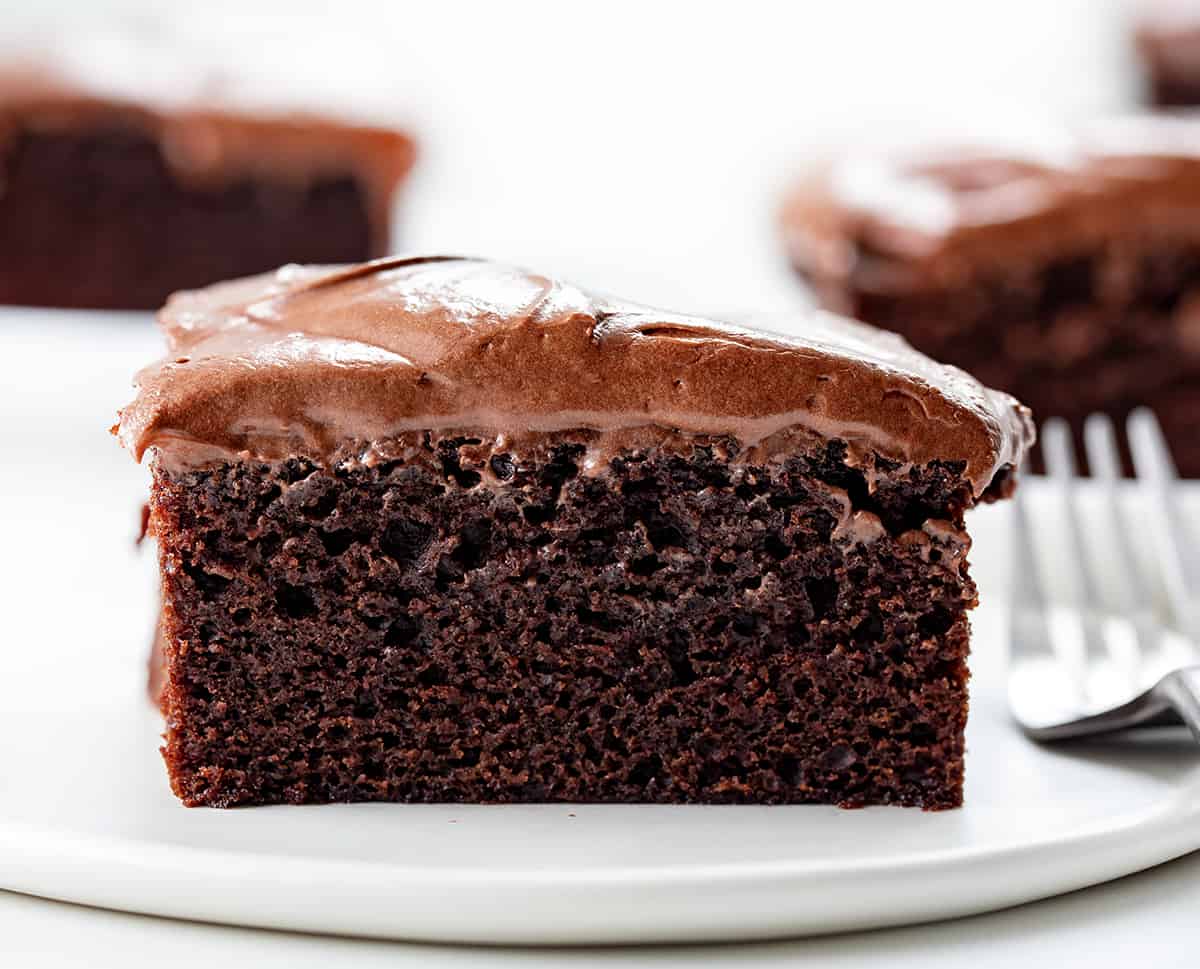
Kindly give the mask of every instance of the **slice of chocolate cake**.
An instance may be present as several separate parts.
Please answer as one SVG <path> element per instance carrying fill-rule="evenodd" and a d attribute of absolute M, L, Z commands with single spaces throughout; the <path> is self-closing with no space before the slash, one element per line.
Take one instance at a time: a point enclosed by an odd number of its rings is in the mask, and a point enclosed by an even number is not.
<path fill-rule="evenodd" d="M 967 693 L 968 610 L 975 602 L 962 514 L 979 500 L 1005 496 L 1032 431 L 1027 411 L 1013 400 L 914 352 L 898 338 L 820 313 L 769 330 L 686 317 L 595 296 L 532 273 L 475 259 L 397 258 L 343 268 L 296 267 L 173 297 L 161 315 L 170 354 L 140 375 L 138 398 L 121 413 L 118 435 L 134 456 L 152 455 L 151 526 L 159 545 L 164 596 L 166 761 L 174 790 L 188 806 L 330 801 L 872 803 L 951 807 L 961 802 Z"/>
<path fill-rule="evenodd" d="M 161 90 L 157 79 L 149 79 L 143 92 L 110 89 L 103 77 L 60 73 L 38 66 L 14 68 L 0 76 L 0 303 L 66 307 L 132 309 L 159 307 L 172 291 L 272 269 L 288 261 L 335 262 L 358 261 L 389 252 L 393 194 L 414 159 L 411 139 L 398 131 L 307 114 L 233 107 L 208 94 Z"/>
<path fill-rule="evenodd" d="M 935 149 L 904 157 L 882 153 L 848 156 L 806 180 L 784 210 L 784 230 L 791 259 L 823 305 L 904 335 L 918 350 L 968 370 L 986 384 L 1013 393 L 1042 417 L 1061 416 L 1080 429 L 1085 415 L 1096 410 L 1121 418 L 1139 404 L 1156 410 L 1183 473 L 1200 477 L 1200 437 L 1194 432 L 1200 407 L 1200 119 L 1144 117 L 1115 120 L 1007 148 Z"/>
<path fill-rule="evenodd" d="M 1160 107 L 1200 106 L 1200 3 L 1195 0 L 1142 0 L 1137 5 L 1134 20 L 1134 41 L 1137 55 L 1145 77 L 1150 101 Z"/>

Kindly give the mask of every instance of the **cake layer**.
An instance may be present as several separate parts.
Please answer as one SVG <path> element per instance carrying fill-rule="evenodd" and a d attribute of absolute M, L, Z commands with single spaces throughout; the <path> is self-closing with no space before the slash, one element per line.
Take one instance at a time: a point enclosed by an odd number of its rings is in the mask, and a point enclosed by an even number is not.
<path fill-rule="evenodd" d="M 599 431 L 586 463 L 598 467 L 627 445 L 628 433 L 644 426 L 734 436 L 744 448 L 756 446 L 791 426 L 847 441 L 853 460 L 874 453 L 912 465 L 940 461 L 958 464 L 978 495 L 1016 464 L 1033 435 L 1027 411 L 1009 397 L 986 389 L 966 373 L 934 363 L 897 338 L 823 313 L 757 325 L 714 322 L 590 295 L 569 285 L 519 269 L 479 260 L 444 257 L 397 257 L 351 267 L 286 267 L 277 273 L 175 296 L 160 316 L 171 348 L 167 359 L 139 375 L 139 397 L 121 414 L 120 438 L 136 456 L 153 446 L 176 468 L 239 453 L 272 460 L 299 454 L 325 462 L 387 460 L 387 440 L 412 429 L 497 431 L 518 442 L 525 433 L 585 428 Z"/>
<path fill-rule="evenodd" d="M 968 639 L 966 613 L 976 595 L 966 570 L 962 510 L 974 497 L 956 470 L 938 464 L 907 469 L 871 460 L 858 469 L 847 468 L 845 445 L 790 431 L 773 448 L 788 458 L 759 464 L 731 439 L 675 435 L 615 457 L 602 470 L 584 466 L 594 433 L 553 434 L 514 450 L 505 439 L 414 433 L 392 443 L 393 461 L 331 469 L 307 460 L 219 463 L 202 470 L 156 470 L 152 503 L 164 578 L 166 758 L 175 792 L 192 806 L 341 801 L 519 801 L 902 804 L 944 809 L 961 803 Z"/>
<path fill-rule="evenodd" d="M 75 134 L 23 135 L 11 141 L 1 166 L 5 190 L 0 196 L 0 303 L 85 308 L 157 308 L 170 292 L 207 281 L 276 265 L 291 258 L 326 259 L 353 258 L 377 251 L 370 205 L 362 187 L 349 174 L 300 184 L 246 180 L 199 190 L 181 186 L 165 168 L 159 144 L 118 128 Z"/>

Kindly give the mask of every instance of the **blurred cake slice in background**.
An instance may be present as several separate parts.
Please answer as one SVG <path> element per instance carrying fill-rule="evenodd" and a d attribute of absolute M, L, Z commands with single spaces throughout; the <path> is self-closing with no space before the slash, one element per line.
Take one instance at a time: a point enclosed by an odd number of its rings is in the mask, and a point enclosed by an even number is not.
<path fill-rule="evenodd" d="M 1045 132 L 1016 146 L 929 147 L 906 154 L 865 151 L 844 157 L 807 177 L 784 206 L 783 226 L 790 259 L 821 304 L 903 335 L 921 351 L 959 367 L 1025 401 L 1040 417 L 1064 416 L 1078 428 L 1092 410 L 1120 416 L 1142 403 L 1157 410 L 1181 468 L 1188 476 L 1200 476 L 1200 439 L 1194 431 L 1200 408 L 1200 120 L 1151 116 L 1110 120 L 1070 132 Z"/>
<path fill-rule="evenodd" d="M 341 263 L 375 257 L 391 249 L 393 197 L 415 158 L 413 140 L 394 125 L 359 117 L 353 99 L 317 105 L 297 96 L 278 97 L 290 87 L 283 77 L 273 87 L 234 64 L 213 66 L 150 37 L 105 36 L 80 39 L 13 58 L 0 72 L 0 303 L 123 310 L 158 308 L 172 291 L 270 269 L 287 262 Z"/>
<path fill-rule="evenodd" d="M 1145 0 L 1136 7 L 1134 34 L 1136 51 L 1146 80 L 1150 102 L 1161 107 L 1172 107 L 1200 105 L 1200 2 L 1196 0 Z"/>

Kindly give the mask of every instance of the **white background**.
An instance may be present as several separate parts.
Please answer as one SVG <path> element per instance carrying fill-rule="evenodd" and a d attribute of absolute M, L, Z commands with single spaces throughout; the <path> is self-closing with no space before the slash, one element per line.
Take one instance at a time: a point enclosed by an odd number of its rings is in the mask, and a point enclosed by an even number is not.
<path fill-rule="evenodd" d="M 132 21 L 146 35 L 181 37 L 207 59 L 222 53 L 255 74 L 288 78 L 297 93 L 323 88 L 373 113 L 391 113 L 415 127 L 424 152 L 400 213 L 405 247 L 483 254 L 517 261 L 630 297 L 691 311 L 780 309 L 804 299 L 781 260 L 773 224 L 780 193 L 804 162 L 850 140 L 894 140 L 937 130 L 965 134 L 1044 117 L 1074 119 L 1133 105 L 1138 87 L 1125 37 L 1126 6 L 1103 0 L 964 0 L 892 2 L 558 3 L 208 3 L 126 3 L 44 2 L 3 11 L 0 41 Z M 1106 965 L 1135 956 L 1147 965 L 1188 965 L 1195 940 L 1200 860 L 1188 859 L 1147 875 L 1061 900 L 953 924 L 794 944 L 678 952 L 539 954 L 410 948 L 197 926 L 97 912 L 0 894 L 0 966 L 212 964 L 274 965 L 602 965 L 648 963 L 663 965 Z M 78 331 L 59 327 L 45 340 L 72 361 L 64 385 L 49 391 L 36 375 L 5 368 L 6 406 L 63 417 L 78 435 L 102 435 L 121 393 L 109 376 L 92 386 L 86 378 L 87 354 L 98 352 Z M 14 499 L 36 482 L 20 481 L 12 460 L 24 447 L 49 447 L 20 413 L 2 412 L 0 433 L 8 474 L 0 479 L 9 537 L 36 542 L 36 527 L 19 522 Z M 135 335 L 105 350 L 104 374 L 134 369 L 147 340 Z M 0 336 L 0 350 L 10 359 L 38 335 L 25 325 Z M 12 683 L 0 698 L 18 703 Z"/>
<path fill-rule="evenodd" d="M 930 129 L 964 135 L 1041 118 L 1076 118 L 1123 108 L 1135 99 L 1136 84 L 1125 32 L 1126 6 L 1115 0 L 827 0 L 691 2 L 506 0 L 502 2 L 293 2 L 41 0 L 31 5 L 6 4 L 0 35 L 12 39 L 39 27 L 57 37 L 93 25 L 132 24 L 138 37 L 162 39 L 235 72 L 292 86 L 299 101 L 306 92 L 405 120 L 414 126 L 424 152 L 402 214 L 402 245 L 483 254 L 565 274 L 584 284 L 684 310 L 739 307 L 771 309 L 798 298 L 775 243 L 774 221 L 778 198 L 803 162 L 849 140 L 910 138 Z M 147 70 L 146 91 L 161 92 L 162 58 Z"/>

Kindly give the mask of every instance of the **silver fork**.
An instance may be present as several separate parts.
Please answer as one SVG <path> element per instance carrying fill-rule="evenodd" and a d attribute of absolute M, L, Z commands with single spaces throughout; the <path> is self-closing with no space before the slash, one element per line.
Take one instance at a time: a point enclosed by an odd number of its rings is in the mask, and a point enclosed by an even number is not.
<path fill-rule="evenodd" d="M 1084 426 L 1085 449 L 1101 504 L 1105 529 L 1112 531 L 1114 550 L 1107 556 L 1098 555 L 1089 541 L 1078 493 L 1079 478 L 1068 426 L 1057 418 L 1046 421 L 1041 430 L 1041 450 L 1066 531 L 1064 555 L 1075 593 L 1072 606 L 1056 606 L 1036 557 L 1030 501 L 1017 490 L 1009 690 L 1010 708 L 1024 732 L 1039 741 L 1053 741 L 1098 735 L 1135 727 L 1185 724 L 1200 742 L 1200 548 L 1189 540 L 1179 504 L 1177 474 L 1156 418 L 1143 408 L 1131 414 L 1126 427 L 1139 489 L 1148 514 L 1148 534 L 1157 568 L 1146 568 L 1137 552 L 1142 536 L 1117 499 L 1120 465 L 1113 423 L 1103 415 L 1091 415 Z"/>

